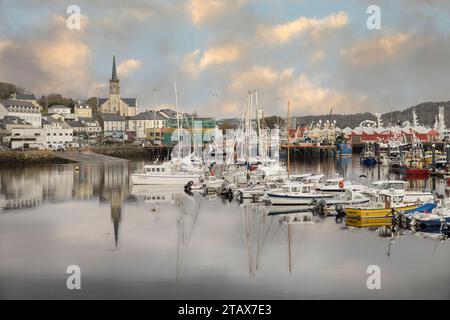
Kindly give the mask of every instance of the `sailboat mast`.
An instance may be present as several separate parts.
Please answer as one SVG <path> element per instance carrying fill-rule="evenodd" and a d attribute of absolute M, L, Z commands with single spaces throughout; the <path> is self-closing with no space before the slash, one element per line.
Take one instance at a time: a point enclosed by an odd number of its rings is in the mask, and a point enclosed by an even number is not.
<path fill-rule="evenodd" d="M 178 101 L 177 86 L 176 81 L 174 85 L 175 93 L 176 111 L 177 122 L 178 140 L 178 157 L 180 157 L 181 153 L 181 132 L 180 127 L 179 110 Z"/>
<path fill-rule="evenodd" d="M 287 167 L 288 179 L 290 176 L 290 150 L 289 133 L 290 113 L 290 103 L 288 100 L 287 118 Z"/>

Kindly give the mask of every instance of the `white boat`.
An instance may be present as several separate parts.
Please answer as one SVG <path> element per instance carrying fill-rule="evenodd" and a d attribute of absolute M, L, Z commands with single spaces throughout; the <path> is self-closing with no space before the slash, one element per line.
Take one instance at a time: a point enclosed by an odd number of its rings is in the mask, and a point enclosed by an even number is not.
<path fill-rule="evenodd" d="M 243 188 L 236 189 L 234 192 L 234 196 L 239 200 L 252 199 L 256 197 L 260 197 L 267 193 L 267 192 L 279 190 L 279 185 L 275 183 L 271 182 L 273 183 L 257 184 L 252 184 L 247 187 Z"/>
<path fill-rule="evenodd" d="M 209 189 L 217 188 L 221 187 L 224 183 L 225 181 L 224 179 L 220 179 L 215 176 L 209 176 L 207 179 L 196 184 L 193 184 L 190 188 L 191 191 L 198 190 L 202 190 L 206 188 L 211 188 Z"/>
<path fill-rule="evenodd" d="M 337 176 L 334 178 L 328 179 L 316 189 L 323 192 L 343 192 L 347 189 L 350 189 L 356 191 L 360 191 L 364 190 L 365 187 L 363 185 L 353 184 L 352 182 L 346 181 L 345 181 L 343 177 Z"/>
<path fill-rule="evenodd" d="M 183 159 L 179 159 L 161 164 L 145 165 L 143 173 L 133 173 L 130 178 L 132 184 L 139 185 L 178 185 L 183 186 L 192 181 L 193 184 L 200 183 L 203 178 L 203 174 L 202 170 L 193 166 L 190 162 L 190 160 Z"/>
<path fill-rule="evenodd" d="M 262 178 L 266 181 L 283 181 L 287 179 L 288 177 L 288 173 L 285 167 L 280 165 L 276 163 L 273 164 L 269 164 L 259 165 L 258 166 L 257 170 L 262 173 L 261 174 Z"/>
<path fill-rule="evenodd" d="M 280 186 L 280 190 L 267 192 L 265 196 L 266 200 L 268 200 L 274 205 L 288 205 L 309 206 L 313 206 L 313 201 L 317 201 L 323 199 L 330 199 L 334 197 L 333 194 L 318 192 L 315 189 L 315 185 L 310 183 L 288 182 Z"/>
<path fill-rule="evenodd" d="M 423 203 L 433 201 L 435 200 L 435 196 L 432 192 L 412 191 L 406 191 L 407 182 L 399 180 L 386 180 L 382 181 L 377 181 L 372 183 L 371 187 L 365 189 L 361 192 L 368 196 L 376 196 L 379 194 L 383 194 L 390 193 L 390 194 L 402 197 L 402 202 L 407 203 Z"/>

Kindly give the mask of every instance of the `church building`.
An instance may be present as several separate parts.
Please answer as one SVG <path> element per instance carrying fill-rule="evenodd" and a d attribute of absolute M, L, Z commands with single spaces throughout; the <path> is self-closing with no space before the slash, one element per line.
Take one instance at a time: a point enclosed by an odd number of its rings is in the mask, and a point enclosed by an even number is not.
<path fill-rule="evenodd" d="M 99 108 L 101 113 L 117 113 L 124 117 L 135 116 L 137 113 L 137 98 L 122 98 L 120 95 L 120 81 L 117 76 L 116 67 L 115 57 L 113 57 L 112 76 L 109 82 L 109 98 L 100 98 L 98 102 Z"/>

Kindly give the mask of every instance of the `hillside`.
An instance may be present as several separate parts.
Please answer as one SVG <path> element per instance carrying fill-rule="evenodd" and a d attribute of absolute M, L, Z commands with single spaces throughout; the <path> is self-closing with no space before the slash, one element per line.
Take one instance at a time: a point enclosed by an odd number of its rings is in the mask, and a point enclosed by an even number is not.
<path fill-rule="evenodd" d="M 407 121 L 412 121 L 412 110 L 415 108 L 419 123 L 426 126 L 433 126 L 437 115 L 439 106 L 445 106 L 445 121 L 449 127 L 450 125 L 450 101 L 445 102 L 426 102 L 413 106 L 407 108 L 402 111 L 394 111 L 382 114 L 382 120 L 385 126 L 391 123 L 395 123 Z M 364 120 L 377 120 L 374 114 L 367 112 L 366 113 L 348 114 L 339 114 L 311 116 L 296 117 L 298 125 L 309 125 L 312 121 L 317 122 L 320 120 L 325 121 L 327 120 L 336 121 L 338 127 L 343 128 L 348 127 L 353 128 L 359 125 L 360 122 Z"/>

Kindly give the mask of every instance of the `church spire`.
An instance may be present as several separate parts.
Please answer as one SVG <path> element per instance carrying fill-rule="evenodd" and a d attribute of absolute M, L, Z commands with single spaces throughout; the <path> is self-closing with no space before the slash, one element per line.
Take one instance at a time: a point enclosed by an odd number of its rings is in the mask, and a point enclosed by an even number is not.
<path fill-rule="evenodd" d="M 113 61 L 112 72 L 112 76 L 111 80 L 114 81 L 118 81 L 117 75 L 116 68 L 115 56 L 113 56 Z"/>

